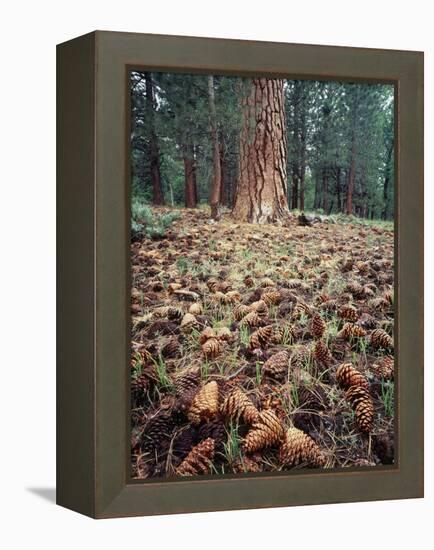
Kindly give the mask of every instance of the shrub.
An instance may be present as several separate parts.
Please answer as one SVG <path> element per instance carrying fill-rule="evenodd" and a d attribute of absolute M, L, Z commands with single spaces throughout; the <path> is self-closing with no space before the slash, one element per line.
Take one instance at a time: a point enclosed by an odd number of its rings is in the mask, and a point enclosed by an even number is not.
<path fill-rule="evenodd" d="M 148 237 L 152 239 L 160 238 L 164 236 L 165 232 L 175 219 L 179 217 L 179 212 L 170 212 L 162 214 L 158 216 L 154 215 L 150 207 L 141 200 L 137 198 L 132 199 L 131 214 L 131 226 L 133 234 L 143 233 Z"/>

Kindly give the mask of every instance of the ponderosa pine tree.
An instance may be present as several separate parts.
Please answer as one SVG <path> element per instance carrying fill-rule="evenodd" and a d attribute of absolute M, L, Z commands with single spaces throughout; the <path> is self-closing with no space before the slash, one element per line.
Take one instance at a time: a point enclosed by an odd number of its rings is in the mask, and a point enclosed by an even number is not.
<path fill-rule="evenodd" d="M 237 189 L 233 211 L 233 215 L 237 220 L 253 223 L 268 223 L 282 219 L 288 213 L 286 170 L 287 164 L 286 129 L 284 102 L 284 81 L 279 79 L 261 78 L 254 78 L 249 82 L 247 92 L 243 96 L 241 101 L 243 113 L 242 125 L 240 135 L 238 174 Z"/>
<path fill-rule="evenodd" d="M 158 138 L 155 129 L 154 120 L 155 102 L 153 81 L 151 73 L 145 73 L 146 105 L 146 111 L 148 119 L 148 133 L 149 161 L 150 177 L 153 194 L 153 204 L 158 205 L 164 204 L 164 198 L 161 178 L 160 167 L 159 149 Z"/>

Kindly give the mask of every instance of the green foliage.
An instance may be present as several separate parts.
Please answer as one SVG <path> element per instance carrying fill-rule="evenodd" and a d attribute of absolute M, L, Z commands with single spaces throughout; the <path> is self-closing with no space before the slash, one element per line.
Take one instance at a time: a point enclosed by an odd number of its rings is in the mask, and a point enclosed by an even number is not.
<path fill-rule="evenodd" d="M 179 216 L 179 212 L 169 212 L 158 215 L 153 214 L 152 209 L 138 197 L 133 197 L 131 208 L 131 228 L 134 233 L 139 233 L 143 232 L 148 238 L 160 238 L 164 236 L 165 232 Z"/>

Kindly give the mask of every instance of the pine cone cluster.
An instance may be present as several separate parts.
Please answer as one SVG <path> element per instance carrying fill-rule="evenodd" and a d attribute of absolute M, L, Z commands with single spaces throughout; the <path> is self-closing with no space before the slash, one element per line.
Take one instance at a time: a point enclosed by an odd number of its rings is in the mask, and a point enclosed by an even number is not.
<path fill-rule="evenodd" d="M 287 467 L 292 467 L 304 463 L 314 467 L 323 467 L 325 464 L 325 459 L 320 449 L 313 439 L 301 430 L 294 427 L 287 429 L 285 434 L 283 443 L 280 448 L 279 452 L 280 462 Z"/>
<path fill-rule="evenodd" d="M 230 391 L 223 402 L 221 409 L 222 414 L 227 418 L 233 419 L 242 418 L 247 424 L 251 424 L 258 418 L 259 412 L 252 402 L 242 389 L 236 387 Z"/>
<path fill-rule="evenodd" d="M 287 373 L 289 365 L 290 355 L 286 350 L 275 353 L 271 356 L 263 365 L 262 369 L 265 374 L 274 377 L 278 377 Z"/>
<path fill-rule="evenodd" d="M 393 340 L 391 336 L 387 332 L 382 329 L 374 329 L 370 336 L 370 345 L 376 349 L 384 348 L 382 349 L 393 349 Z"/>
<path fill-rule="evenodd" d="M 347 389 L 351 386 L 359 386 L 369 390 L 369 384 L 367 379 L 364 375 L 354 368 L 351 363 L 342 363 L 338 368 L 336 372 L 336 379 L 338 383 L 343 389 Z"/>
<path fill-rule="evenodd" d="M 314 314 L 310 322 L 310 331 L 312 335 L 315 339 L 321 339 L 324 334 L 326 328 L 326 324 L 324 320 L 318 313 Z"/>
<path fill-rule="evenodd" d="M 258 416 L 244 440 L 243 448 L 246 453 L 251 453 L 269 446 L 275 445 L 281 441 L 284 435 L 284 430 L 283 425 L 272 410 L 268 409 L 259 413 Z"/>
<path fill-rule="evenodd" d="M 188 413 L 188 417 L 193 424 L 198 424 L 202 421 L 213 417 L 217 414 L 219 402 L 219 389 L 216 381 L 212 381 L 207 383 L 196 393 Z"/>
<path fill-rule="evenodd" d="M 176 470 L 176 475 L 183 476 L 192 476 L 202 474 L 206 474 L 210 472 L 214 455 L 215 441 L 211 438 L 207 438 L 193 448 L 192 449 Z"/>
<path fill-rule="evenodd" d="M 374 419 L 374 408 L 372 398 L 369 392 L 366 388 L 359 386 L 351 386 L 347 391 L 345 395 L 346 400 L 350 403 L 355 413 L 356 423 L 361 432 L 368 433 L 371 431 Z"/>
<path fill-rule="evenodd" d="M 251 335 L 249 342 L 249 346 L 251 350 L 258 349 L 262 349 L 266 347 L 272 337 L 273 333 L 273 327 L 270 325 L 260 328 Z"/>

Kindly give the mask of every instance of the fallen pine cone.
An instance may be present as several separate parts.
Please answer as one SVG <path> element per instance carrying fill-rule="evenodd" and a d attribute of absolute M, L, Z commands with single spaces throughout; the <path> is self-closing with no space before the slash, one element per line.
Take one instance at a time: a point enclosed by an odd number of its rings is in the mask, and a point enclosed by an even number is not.
<path fill-rule="evenodd" d="M 258 418 L 259 412 L 248 397 L 241 389 L 236 387 L 227 395 L 221 407 L 221 411 L 224 416 L 231 419 L 239 418 L 241 417 L 246 423 L 251 424 Z"/>
<path fill-rule="evenodd" d="M 284 430 L 283 425 L 272 410 L 267 410 L 260 412 L 251 429 L 244 440 L 243 447 L 245 452 L 250 453 L 278 443 L 284 437 Z"/>
<path fill-rule="evenodd" d="M 317 313 L 313 315 L 313 316 L 310 323 L 310 331 L 312 335 L 315 339 L 319 339 L 322 338 L 326 328 L 326 324 L 322 317 L 318 314 Z"/>
<path fill-rule="evenodd" d="M 288 467 L 292 467 L 304 463 L 314 467 L 323 467 L 325 464 L 325 459 L 320 449 L 313 439 L 301 430 L 293 427 L 286 431 L 283 443 L 280 448 L 279 453 L 279 459 L 283 466 Z"/>
<path fill-rule="evenodd" d="M 202 346 L 202 350 L 206 358 L 214 358 L 218 356 L 221 352 L 222 350 L 222 346 L 220 342 L 217 338 L 209 338 Z"/>
<path fill-rule="evenodd" d="M 359 429 L 365 433 L 369 433 L 372 429 L 374 418 L 374 408 L 372 398 L 368 390 L 360 386 L 351 386 L 347 391 L 345 395 L 346 400 L 350 403 L 355 412 L 356 422 Z"/>
<path fill-rule="evenodd" d="M 270 325 L 260 328 L 251 335 L 249 342 L 249 346 L 251 350 L 258 349 L 262 349 L 266 347 L 270 340 L 273 334 L 273 327 Z"/>
<path fill-rule="evenodd" d="M 391 356 L 384 356 L 376 363 L 372 364 L 372 369 L 375 375 L 386 380 L 390 380 L 394 378 L 394 358 Z"/>
<path fill-rule="evenodd" d="M 386 349 L 393 349 L 393 340 L 387 332 L 382 329 L 374 329 L 370 336 L 370 342 L 371 346 L 377 349 L 381 348 Z"/>
<path fill-rule="evenodd" d="M 284 374 L 288 371 L 290 355 L 287 351 L 281 351 L 272 355 L 264 364 L 262 368 L 263 372 L 268 375 L 276 377 L 280 376 Z"/>
<path fill-rule="evenodd" d="M 355 338 L 362 338 L 367 334 L 364 328 L 358 325 L 353 324 L 348 322 L 344 324 L 343 328 L 338 332 L 337 337 L 342 338 L 348 340 Z"/>
<path fill-rule="evenodd" d="M 202 420 L 209 419 L 215 416 L 218 411 L 219 389 L 216 381 L 211 381 L 204 385 L 196 394 L 191 405 L 188 415 L 189 420 L 194 424 L 199 424 Z"/>
<path fill-rule="evenodd" d="M 209 473 L 211 469 L 213 458 L 214 460 L 214 451 L 215 443 L 212 438 L 207 438 L 192 449 L 187 456 L 176 470 L 175 473 L 180 476 L 191 476 Z"/>
<path fill-rule="evenodd" d="M 332 359 L 332 356 L 327 346 L 323 340 L 318 340 L 315 345 L 314 350 L 314 356 L 316 361 L 325 367 L 329 366 Z"/>
<path fill-rule="evenodd" d="M 336 372 L 336 379 L 338 383 L 343 389 L 347 389 L 351 386 L 360 386 L 366 389 L 370 387 L 367 379 L 364 375 L 354 368 L 351 363 L 342 363 L 338 368 Z"/>

